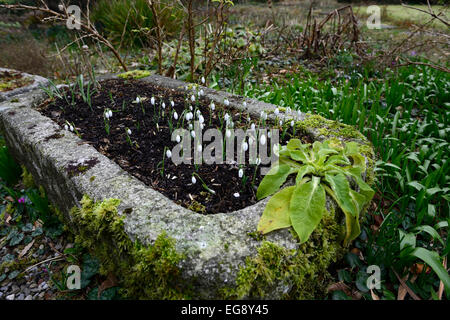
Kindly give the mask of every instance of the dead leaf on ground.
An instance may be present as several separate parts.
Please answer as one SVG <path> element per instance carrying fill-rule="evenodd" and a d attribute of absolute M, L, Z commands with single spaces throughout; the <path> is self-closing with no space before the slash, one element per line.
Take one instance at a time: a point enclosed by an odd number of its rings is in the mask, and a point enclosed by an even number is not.
<path fill-rule="evenodd" d="M 110 273 L 109 272 L 107 279 L 101 283 L 101 284 L 98 288 L 98 297 L 99 299 L 101 295 L 104 290 L 114 287 L 118 285 L 118 281 L 114 274 Z"/>
<path fill-rule="evenodd" d="M 32 240 L 28 245 L 26 245 L 20 253 L 18 257 L 20 259 L 27 254 L 31 247 L 34 245 L 35 241 L 36 240 Z"/>

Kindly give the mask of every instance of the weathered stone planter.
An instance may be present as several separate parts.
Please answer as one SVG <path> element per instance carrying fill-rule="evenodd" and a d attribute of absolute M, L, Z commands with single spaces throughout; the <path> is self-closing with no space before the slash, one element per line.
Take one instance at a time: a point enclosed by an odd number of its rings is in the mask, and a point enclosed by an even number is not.
<path fill-rule="evenodd" d="M 98 201 L 110 198 L 120 199 L 119 214 L 124 217 L 124 230 L 129 238 L 151 246 L 162 233 L 175 240 L 175 249 L 184 256 L 176 265 L 180 272 L 179 281 L 176 285 L 178 291 L 186 292 L 185 297 L 206 299 L 227 298 L 271 298 L 276 299 L 288 297 L 309 298 L 322 295 L 327 282 L 326 269 L 343 251 L 338 238 L 339 230 L 335 225 L 341 218 L 337 212 L 311 236 L 311 240 L 300 246 L 288 229 L 272 232 L 263 239 L 255 236 L 256 227 L 267 200 L 235 212 L 210 215 L 202 215 L 181 207 L 128 174 L 117 165 L 73 134 L 63 130 L 57 124 L 33 109 L 46 97 L 39 89 L 14 97 L 16 102 L 7 101 L 0 104 L 0 128 L 12 153 L 32 174 L 38 184 L 44 186 L 51 201 L 59 207 L 69 224 L 72 220 L 70 209 L 77 205 L 84 194 Z M 304 114 L 301 118 L 301 128 L 314 139 L 322 140 L 331 137 L 345 141 L 352 140 L 362 144 L 368 164 L 368 176 L 372 177 L 372 149 L 362 135 L 350 127 L 318 117 Z M 243 98 L 226 93 L 204 88 L 205 95 L 220 105 L 227 96 L 231 107 L 242 109 Z M 140 80 L 175 90 L 184 90 L 186 83 L 158 76 L 151 76 Z M 248 111 L 257 117 L 262 110 L 273 111 L 276 106 L 246 98 Z M 81 165 L 94 159 L 96 164 L 77 175 L 70 175 L 67 170 L 68 166 L 75 164 Z M 329 201 L 329 211 L 335 213 L 333 201 Z M 112 242 L 110 251 L 113 255 L 115 248 Z"/>
<path fill-rule="evenodd" d="M 14 90 L 4 92 L 0 92 L 0 102 L 7 100 L 12 97 L 32 91 L 37 89 L 41 86 L 47 86 L 49 82 L 48 80 L 40 76 L 27 74 L 28 73 L 21 73 L 24 79 L 28 79 L 32 80 L 28 85 L 14 89 Z M 0 68 L 0 73 L 4 71 L 11 71 L 13 70 L 2 68 Z"/>

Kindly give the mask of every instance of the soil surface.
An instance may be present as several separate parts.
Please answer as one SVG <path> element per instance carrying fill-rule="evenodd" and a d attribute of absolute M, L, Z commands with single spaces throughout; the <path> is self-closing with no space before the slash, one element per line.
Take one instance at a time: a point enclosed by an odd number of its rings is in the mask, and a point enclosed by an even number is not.
<path fill-rule="evenodd" d="M 173 112 L 178 114 L 178 127 L 188 128 L 188 123 L 183 115 L 191 110 L 194 115 L 198 109 L 204 117 L 204 131 L 211 127 L 225 129 L 222 125 L 225 112 L 232 117 L 235 128 L 247 129 L 252 122 L 256 124 L 260 119 L 252 119 L 248 122 L 249 116 L 236 110 L 216 106 L 215 110 L 211 112 L 210 103 L 206 98 L 196 96 L 195 102 L 191 102 L 190 97 L 175 91 L 157 87 L 140 81 L 115 79 L 101 82 L 101 86 L 92 96 L 91 107 L 83 99 L 80 90 L 69 90 L 65 93 L 66 97 L 61 99 L 50 99 L 39 108 L 42 113 L 68 129 L 72 125 L 75 132 L 100 152 L 114 161 L 125 170 L 149 186 L 181 205 L 194 211 L 207 214 L 223 212 L 230 212 L 241 209 L 256 203 L 256 189 L 263 177 L 258 166 L 248 164 L 248 151 L 246 157 L 246 164 L 243 168 L 245 178 L 239 178 L 239 164 L 215 164 L 211 165 L 175 164 L 165 156 L 167 148 L 171 150 L 178 143 L 171 140 L 171 133 L 168 118 L 174 119 Z M 285 135 L 280 130 L 280 141 L 286 141 L 292 136 L 289 124 L 284 127 Z M 104 115 L 109 108 L 112 112 L 112 116 L 109 120 L 110 127 L 108 135 L 105 125 L 108 121 Z M 211 142 L 203 142 L 203 151 L 207 145 Z M 177 127 L 177 121 L 172 120 L 173 127 Z M 152 96 L 157 103 L 152 105 Z M 140 97 L 140 102 L 136 103 L 136 97 Z M 129 128 L 132 135 L 126 134 Z M 194 175 L 196 183 L 191 180 Z M 161 108 L 164 101 L 165 109 Z M 304 142 L 310 142 L 304 137 Z"/>

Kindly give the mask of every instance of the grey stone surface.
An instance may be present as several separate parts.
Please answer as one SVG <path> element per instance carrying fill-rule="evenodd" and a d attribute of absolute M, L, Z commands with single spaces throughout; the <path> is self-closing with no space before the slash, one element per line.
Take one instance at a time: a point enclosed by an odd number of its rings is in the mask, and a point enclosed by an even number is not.
<path fill-rule="evenodd" d="M 48 86 L 49 82 L 49 80 L 40 76 L 30 74 L 22 72 L 23 77 L 33 79 L 33 82 L 26 86 L 9 91 L 4 92 L 0 92 L 0 102 L 2 102 L 14 98 L 12 97 L 16 98 L 16 96 L 28 93 L 28 92 L 36 90 L 40 88 L 40 86 Z M 5 71 L 17 71 L 15 70 L 7 69 L 3 68 L 0 68 L 0 72 Z"/>
<path fill-rule="evenodd" d="M 248 235 L 254 231 L 268 199 L 254 205 L 235 212 L 210 215 L 198 214 L 178 205 L 160 193 L 150 188 L 123 170 L 116 164 L 98 152 L 91 146 L 82 142 L 75 134 L 65 131 L 54 122 L 33 109 L 44 97 L 41 92 L 33 92 L 20 98 L 22 102 L 16 105 L 6 102 L 0 104 L 0 129 L 6 137 L 7 144 L 15 158 L 25 165 L 32 174 L 37 183 L 44 186 L 51 201 L 56 203 L 70 221 L 69 210 L 77 204 L 84 193 L 96 200 L 103 200 L 107 198 L 120 198 L 119 214 L 123 214 L 124 210 L 131 208 L 132 212 L 125 217 L 125 230 L 132 240 L 137 239 L 146 244 L 151 244 L 163 232 L 175 239 L 177 250 L 185 254 L 185 258 L 180 264 L 183 279 L 193 284 L 199 298 L 213 298 L 220 297 L 218 291 L 235 280 L 239 269 L 244 264 L 247 257 L 256 255 L 257 250 L 261 243 Z M 289 249 L 294 249 L 298 246 L 288 229 L 268 233 L 267 240 Z M 226 97 L 230 102 L 231 107 L 242 108 L 242 98 L 233 95 L 204 88 L 207 97 L 219 103 Z M 86 161 L 93 158 L 98 159 L 97 164 L 78 176 L 69 176 L 66 169 L 69 163 Z M 158 76 L 153 76 L 141 80 L 182 91 L 186 83 Z M 276 106 L 245 98 L 250 112 L 257 115 L 263 110 L 273 110 Z M 280 298 L 283 291 L 287 291 L 286 284 L 280 283 L 270 298 Z M 58 139 L 45 139 L 59 132 L 63 136 Z"/>

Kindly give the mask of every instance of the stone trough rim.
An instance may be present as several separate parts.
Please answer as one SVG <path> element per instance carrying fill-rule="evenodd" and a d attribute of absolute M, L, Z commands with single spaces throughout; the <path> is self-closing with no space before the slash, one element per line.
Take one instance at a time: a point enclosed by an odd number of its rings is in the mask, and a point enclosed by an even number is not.
<path fill-rule="evenodd" d="M 78 176 L 66 177 L 68 185 L 73 184 L 74 188 L 69 187 L 72 197 L 67 211 L 72 203 L 78 206 L 82 195 L 87 194 L 96 201 L 102 201 L 108 198 L 116 198 L 122 200 L 118 210 L 120 216 L 124 215 L 124 229 L 132 240 L 138 240 L 145 244 L 152 244 L 162 232 L 175 239 L 177 250 L 186 254 L 186 258 L 179 264 L 185 279 L 199 278 L 199 296 L 205 298 L 218 297 L 216 288 L 234 282 L 238 270 L 245 262 L 246 257 L 254 256 L 261 242 L 248 236 L 248 232 L 254 232 L 268 198 L 251 206 L 233 212 L 202 215 L 179 205 L 122 169 L 112 160 L 103 155 L 92 146 L 85 143 L 73 133 L 64 131 L 64 138 L 43 142 L 44 136 L 35 137 L 30 134 L 29 141 L 41 141 L 36 144 L 36 150 L 40 150 L 46 161 L 52 162 L 52 155 L 42 150 L 43 145 L 52 144 L 57 147 L 60 142 L 69 148 L 77 146 L 80 155 L 91 154 L 100 160 L 100 165 L 95 165 Z M 47 128 L 56 132 L 61 132 L 61 128 L 52 120 L 40 114 L 34 107 L 42 101 L 45 95 L 40 89 L 29 95 L 34 97 L 31 101 L 19 102 L 17 106 L 7 107 L 5 102 L 0 102 L 0 126 L 14 126 L 15 115 L 11 115 L 11 111 L 42 120 L 37 127 Z M 262 109 L 269 112 L 275 110 L 278 106 L 200 86 L 204 91 L 206 97 L 219 104 L 223 104 L 224 96 L 230 101 L 229 107 L 241 110 L 244 99 L 250 107 L 249 112 L 257 117 Z M 118 193 L 126 185 L 136 188 L 135 194 L 153 196 L 165 203 L 157 207 L 145 207 L 151 204 L 147 199 L 147 204 L 138 206 L 134 194 L 125 194 L 126 200 L 119 195 L 112 197 L 105 195 L 113 193 L 115 188 Z M 266 239 L 287 249 L 298 249 L 298 244 L 288 229 L 282 229 L 266 235 Z M 155 85 L 176 90 L 184 90 L 185 82 L 154 75 L 139 80 Z M 111 184 L 117 184 L 111 189 L 105 189 L 103 185 L 91 180 L 96 175 Z M 175 218 L 189 218 L 192 225 L 190 233 Z M 54 168 L 67 166 L 69 155 L 66 159 L 53 159 Z M 239 241 L 223 252 L 223 245 L 228 243 L 228 239 Z M 18 138 L 7 133 L 6 136 L 9 147 Z M 252 219 L 248 225 L 238 225 L 245 219 Z M 17 131 L 26 135 L 27 128 L 23 126 Z M 111 170 L 111 175 L 101 171 L 105 168 Z M 131 214 L 124 213 L 130 207 L 134 209 Z M 274 293 L 273 298 L 280 298 L 279 293 Z M 50 195 L 59 193 L 54 190 Z M 167 209 L 174 213 L 166 213 Z M 157 216 L 166 212 L 165 216 Z M 93 188 L 88 186 L 94 184 Z"/>

